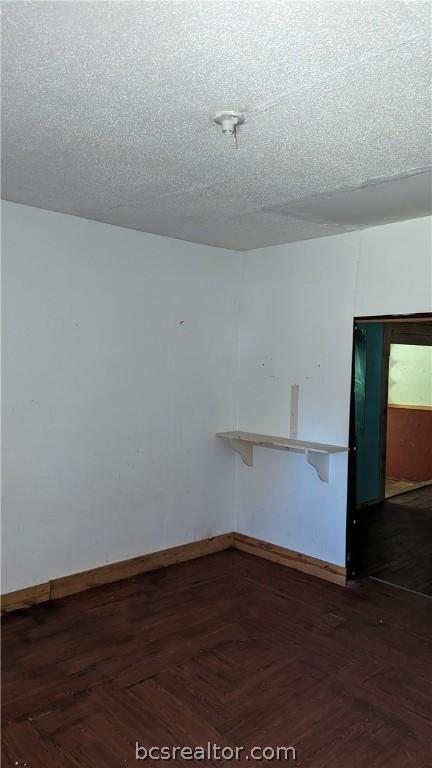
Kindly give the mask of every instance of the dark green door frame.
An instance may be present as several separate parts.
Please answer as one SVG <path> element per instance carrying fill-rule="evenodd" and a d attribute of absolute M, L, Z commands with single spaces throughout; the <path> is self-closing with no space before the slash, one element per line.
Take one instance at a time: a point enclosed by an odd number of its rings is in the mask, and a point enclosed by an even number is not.
<path fill-rule="evenodd" d="M 354 369 L 355 373 L 354 388 L 355 426 L 356 490 L 356 506 L 380 502 L 383 497 L 383 485 L 381 456 L 382 434 L 382 422 L 384 339 L 384 326 L 383 322 L 366 323 L 356 322 L 354 326 Z"/>

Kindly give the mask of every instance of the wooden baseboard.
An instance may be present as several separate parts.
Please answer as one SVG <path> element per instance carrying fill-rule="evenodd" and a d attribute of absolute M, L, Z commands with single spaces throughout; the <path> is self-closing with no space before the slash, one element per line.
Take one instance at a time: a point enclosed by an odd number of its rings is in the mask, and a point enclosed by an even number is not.
<path fill-rule="evenodd" d="M 233 532 L 206 539 L 200 540 L 151 553 L 130 559 L 102 566 L 66 576 L 57 578 L 47 582 L 2 595 L 1 600 L 3 613 L 8 612 L 50 600 L 56 599 L 80 592 L 94 587 L 132 577 L 143 573 L 201 557 L 233 547 Z"/>
<path fill-rule="evenodd" d="M 234 548 L 341 585 L 346 585 L 346 569 L 342 567 L 239 533 L 230 532 L 213 537 L 166 549 L 54 579 L 50 581 L 2 595 L 1 600 L 1 608 L 3 613 L 31 606 L 40 603 L 78 593 L 85 590 L 124 579 L 179 563 L 198 558 L 230 548 Z"/>
<path fill-rule="evenodd" d="M 1 609 L 2 613 L 24 608 L 46 601 L 50 599 L 50 582 L 46 582 L 41 584 L 32 586 L 8 593 L 1 596 Z"/>
<path fill-rule="evenodd" d="M 234 548 L 248 553 L 303 572 L 340 585 L 346 585 L 346 568 L 276 545 L 239 533 L 234 533 Z"/>

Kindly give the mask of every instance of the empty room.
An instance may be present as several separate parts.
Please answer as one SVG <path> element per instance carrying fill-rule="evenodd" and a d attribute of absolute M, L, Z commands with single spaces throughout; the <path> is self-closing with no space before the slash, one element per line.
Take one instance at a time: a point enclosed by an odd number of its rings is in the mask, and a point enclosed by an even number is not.
<path fill-rule="evenodd" d="M 4 768 L 122 768 L 140 765 L 297 765 L 311 768 L 428 768 L 432 751 L 432 111 L 431 3 L 418 1 L 200 0 L 2 1 L 2 510 L 1 521 L 2 679 L 2 759 Z"/>

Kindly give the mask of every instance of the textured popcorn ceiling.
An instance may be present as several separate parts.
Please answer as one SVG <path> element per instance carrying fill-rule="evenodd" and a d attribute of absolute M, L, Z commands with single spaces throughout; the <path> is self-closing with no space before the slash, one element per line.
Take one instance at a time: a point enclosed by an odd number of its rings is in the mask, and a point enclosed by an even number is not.
<path fill-rule="evenodd" d="M 3 11 L 3 197 L 10 200 L 155 233 L 240 250 L 338 233 L 373 224 L 421 215 L 430 210 L 430 175 L 418 172 L 431 167 L 430 2 L 346 2 L 270 1 L 94 2 L 4 2 Z M 226 107 L 245 111 L 245 123 L 239 132 L 238 150 L 211 120 L 213 113 Z M 362 202 L 345 203 L 348 195 L 357 193 Z M 380 196 L 379 183 L 387 182 Z"/>

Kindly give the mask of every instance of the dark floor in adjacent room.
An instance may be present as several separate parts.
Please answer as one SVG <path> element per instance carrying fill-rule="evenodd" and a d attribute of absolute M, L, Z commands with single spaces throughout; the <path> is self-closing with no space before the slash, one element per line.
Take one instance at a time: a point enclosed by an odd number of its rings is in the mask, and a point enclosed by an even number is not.
<path fill-rule="evenodd" d="M 432 485 L 423 488 L 391 498 L 380 504 L 363 509 L 360 516 L 362 528 L 362 557 L 360 568 L 362 574 L 378 578 L 400 587 L 413 590 L 432 597 Z"/>
<path fill-rule="evenodd" d="M 120 768 L 141 764 L 135 760 L 135 741 L 145 745 L 192 745 L 293 746 L 297 749 L 297 765 L 318 768 L 427 768 L 432 750 L 431 684 L 432 680 L 432 600 L 368 580 L 346 589 L 236 551 L 228 551 L 8 615 L 3 623 L 3 768 Z M 202 761 L 185 761 L 185 765 L 203 765 Z M 249 760 L 248 765 L 271 765 Z"/>

